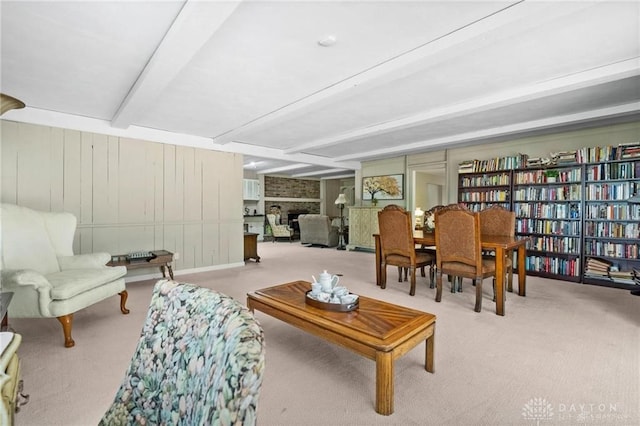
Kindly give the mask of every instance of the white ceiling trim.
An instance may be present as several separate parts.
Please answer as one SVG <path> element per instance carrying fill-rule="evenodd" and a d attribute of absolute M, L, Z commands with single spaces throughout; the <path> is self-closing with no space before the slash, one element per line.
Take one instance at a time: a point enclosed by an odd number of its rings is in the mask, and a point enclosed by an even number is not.
<path fill-rule="evenodd" d="M 347 174 L 330 176 L 321 177 L 320 179 L 323 180 L 330 180 L 337 179 L 350 178 L 355 177 L 355 173 L 349 173 L 351 174 Z"/>
<path fill-rule="evenodd" d="M 135 126 L 124 129 L 112 127 L 110 121 L 33 108 L 27 106 L 23 109 L 8 111 L 1 119 L 41 125 L 116 136 L 176 145 L 213 150 L 227 151 L 213 145 L 211 139 L 203 137 Z"/>
<path fill-rule="evenodd" d="M 338 173 L 347 172 L 348 170 L 342 168 L 340 169 L 326 169 L 315 171 L 292 174 L 292 177 L 307 177 L 311 176 L 324 175 L 332 173 Z"/>
<path fill-rule="evenodd" d="M 226 132 L 213 137 L 216 143 L 226 144 L 239 137 L 241 133 L 258 130 L 264 126 L 272 125 L 283 119 L 290 120 L 305 113 L 310 106 L 316 107 L 335 101 L 338 96 L 352 95 L 354 90 L 363 91 L 379 84 L 398 79 L 415 72 L 427 65 L 433 65 L 438 54 L 443 54 L 442 61 L 448 52 L 455 52 L 453 48 L 496 31 L 517 22 L 509 31 L 515 33 L 525 27 L 537 25 L 543 22 L 589 7 L 603 0 L 596 0 L 592 2 L 565 2 L 546 5 L 542 2 L 520 2 L 506 6 L 504 9 L 407 52 L 399 55 L 330 86 L 311 94 Z"/>
<path fill-rule="evenodd" d="M 640 102 L 634 102 L 628 104 L 553 117 L 486 129 L 479 131 L 469 132 L 446 137 L 433 139 L 384 149 L 336 157 L 336 161 L 344 161 L 356 159 L 363 160 L 367 158 L 383 155 L 400 154 L 454 143 L 458 144 L 481 139 L 494 138 L 516 134 L 542 130 L 555 127 L 592 121 L 592 120 L 631 114 L 640 112 Z"/>
<path fill-rule="evenodd" d="M 293 164 L 285 166 L 262 170 L 259 172 L 262 174 L 266 174 L 277 173 L 287 171 L 295 170 L 297 169 L 309 167 L 309 165 L 305 163 L 296 163 L 298 164 Z"/>
<path fill-rule="evenodd" d="M 245 144 L 233 143 L 225 145 L 216 144 L 209 138 L 136 126 L 130 126 L 126 129 L 112 127 L 109 121 L 28 107 L 21 109 L 11 110 L 4 114 L 2 118 L 8 120 L 76 130 L 163 143 L 218 151 L 235 153 L 273 159 L 302 163 L 302 167 L 313 165 L 332 168 L 338 167 L 342 170 L 346 169 L 357 170 L 362 167 L 359 161 L 341 161 L 337 162 L 329 158 L 306 154 L 297 154 L 289 155 L 283 154 L 281 150 Z"/>
<path fill-rule="evenodd" d="M 222 7 L 210 7 L 207 2 L 187 0 L 169 29 L 124 100 L 111 122 L 114 127 L 126 128 L 141 117 L 153 104 L 157 98 L 171 82 L 192 60 L 205 43 L 209 41 L 220 27 L 239 5 L 240 1 L 221 2 Z"/>
<path fill-rule="evenodd" d="M 288 154 L 300 152 L 307 150 L 338 145 L 349 141 L 383 134 L 416 126 L 460 117 L 475 113 L 503 107 L 558 94 L 564 93 L 578 89 L 634 76 L 640 75 L 640 63 L 637 57 L 625 61 L 594 69 L 585 72 L 574 74 L 528 86 L 493 94 L 489 96 L 458 104 L 431 110 L 400 119 L 386 122 L 303 144 L 283 151 Z"/>
<path fill-rule="evenodd" d="M 307 163 L 306 166 L 313 165 L 334 168 L 352 169 L 353 170 L 361 168 L 360 162 L 354 161 L 350 161 L 344 162 L 340 161 L 336 162 L 334 159 L 315 155 L 301 153 L 295 154 L 284 154 L 282 150 L 273 148 L 234 142 L 223 145 L 219 144 L 215 144 L 219 150 L 244 154 L 259 157 L 281 160 L 298 163 Z"/>

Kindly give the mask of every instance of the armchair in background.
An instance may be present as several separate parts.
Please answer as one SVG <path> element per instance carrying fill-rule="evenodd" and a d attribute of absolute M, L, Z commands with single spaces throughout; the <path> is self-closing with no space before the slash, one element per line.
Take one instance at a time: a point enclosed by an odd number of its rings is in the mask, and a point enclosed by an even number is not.
<path fill-rule="evenodd" d="M 228 296 L 206 288 L 162 280 L 155 285 L 145 323 L 128 369 L 113 402 L 100 421 L 101 426 L 142 424 L 155 425 L 255 425 L 257 405 L 265 364 L 263 330 L 253 315 L 244 305 Z"/>
<path fill-rule="evenodd" d="M 62 325 L 66 347 L 72 347 L 75 343 L 71 335 L 74 313 L 116 294 L 120 294 L 120 309 L 124 315 L 130 312 L 125 306 L 127 295 L 124 278 L 127 271 L 124 266 L 116 267 L 105 266 L 111 258 L 109 253 L 73 254 L 73 242 L 76 226 L 76 217 L 69 213 L 42 212 L 11 204 L 1 204 L 0 209 L 2 232 L 1 282 L 3 291 L 9 291 L 14 293 L 8 312 L 9 318 L 57 318 Z"/>
<path fill-rule="evenodd" d="M 298 222 L 300 229 L 300 242 L 303 244 L 308 244 L 321 245 L 327 247 L 333 247 L 338 246 L 339 240 L 339 228 L 332 226 L 332 221 L 327 215 L 315 214 L 303 214 L 298 216 Z"/>
<path fill-rule="evenodd" d="M 279 215 L 277 216 L 274 214 L 267 214 L 267 218 L 271 229 L 273 238 L 273 242 L 275 242 L 276 238 L 288 238 L 291 242 L 293 241 L 294 229 L 287 225 L 283 225 L 279 224 Z"/>

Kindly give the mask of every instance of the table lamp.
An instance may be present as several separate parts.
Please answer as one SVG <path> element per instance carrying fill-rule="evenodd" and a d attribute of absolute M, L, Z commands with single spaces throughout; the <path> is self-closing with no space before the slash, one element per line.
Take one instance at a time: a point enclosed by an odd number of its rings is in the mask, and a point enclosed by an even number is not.
<path fill-rule="evenodd" d="M 420 207 L 416 207 L 414 213 L 416 221 L 415 228 L 417 230 L 421 230 L 423 227 L 423 222 L 424 212 Z"/>

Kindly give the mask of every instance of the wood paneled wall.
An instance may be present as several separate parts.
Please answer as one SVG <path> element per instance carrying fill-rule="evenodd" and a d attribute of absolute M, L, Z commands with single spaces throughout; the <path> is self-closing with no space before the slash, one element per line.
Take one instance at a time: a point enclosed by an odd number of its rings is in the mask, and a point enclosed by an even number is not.
<path fill-rule="evenodd" d="M 2 178 L 1 201 L 45 211 L 64 211 L 72 213 L 79 219 L 74 245 L 74 253 L 104 251 L 115 254 L 138 250 L 164 249 L 181 254 L 173 269 L 208 269 L 212 267 L 234 266 L 243 262 L 242 155 L 205 150 L 50 127 L 1 120 L 2 129 L 1 154 Z"/>

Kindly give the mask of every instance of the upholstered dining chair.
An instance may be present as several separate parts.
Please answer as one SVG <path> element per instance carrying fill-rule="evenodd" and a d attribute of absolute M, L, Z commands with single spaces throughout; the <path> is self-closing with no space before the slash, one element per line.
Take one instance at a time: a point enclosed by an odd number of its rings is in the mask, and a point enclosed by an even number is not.
<path fill-rule="evenodd" d="M 443 210 L 436 212 L 436 225 L 435 229 L 436 251 L 436 302 L 440 302 L 442 295 L 442 274 L 448 274 L 455 277 L 463 277 L 472 279 L 476 288 L 476 294 L 475 311 L 480 313 L 482 304 L 482 283 L 484 278 L 495 276 L 496 267 L 494 259 L 483 258 L 481 244 L 480 221 L 479 213 L 460 208 Z"/>
<path fill-rule="evenodd" d="M 409 271 L 411 283 L 410 295 L 415 295 L 416 279 L 416 271 L 419 267 L 424 277 L 424 266 L 430 266 L 430 280 L 433 281 L 434 275 L 433 269 L 435 258 L 429 253 L 417 253 L 413 237 L 413 231 L 411 213 L 396 205 L 389 205 L 378 212 L 378 219 L 381 253 L 381 289 L 386 288 L 386 271 L 387 265 L 393 265 L 398 267 L 399 281 L 402 282 L 402 272 L 404 268 Z"/>
<path fill-rule="evenodd" d="M 123 425 L 255 425 L 257 405 L 265 366 L 263 330 L 251 312 L 239 302 L 214 290 L 162 279 L 155 285 L 146 319 L 129 367 L 113 402 L 100 421 L 100 426 Z"/>
<path fill-rule="evenodd" d="M 515 229 L 516 213 L 508 210 L 501 206 L 497 205 L 493 205 L 480 211 L 481 235 L 508 236 L 513 237 L 515 234 Z M 513 286 L 513 251 L 510 250 L 505 252 L 505 270 L 507 274 L 508 281 L 507 288 L 511 293 Z M 484 253 L 485 257 L 495 255 L 494 253 Z"/>
<path fill-rule="evenodd" d="M 435 224 L 435 212 L 450 209 L 466 209 L 465 204 L 452 203 L 454 204 L 442 205 L 436 205 L 427 210 L 424 215 L 424 219 L 423 232 L 433 232 L 436 226 L 429 226 L 428 222 Z M 461 278 L 449 276 L 449 281 L 451 281 L 451 292 L 462 291 L 462 287 Z M 436 246 L 422 246 L 416 249 L 417 252 L 427 253 L 432 255 L 435 260 L 436 253 Z M 434 280 L 431 280 L 430 288 L 434 288 Z"/>

